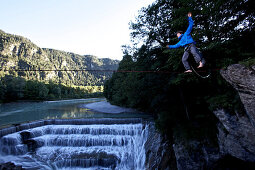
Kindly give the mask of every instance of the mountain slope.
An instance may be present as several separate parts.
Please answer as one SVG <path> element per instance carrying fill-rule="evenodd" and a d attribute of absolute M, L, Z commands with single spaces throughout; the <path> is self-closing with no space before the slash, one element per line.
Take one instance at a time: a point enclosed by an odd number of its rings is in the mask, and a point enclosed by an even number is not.
<path fill-rule="evenodd" d="M 74 71 L 62 71 L 65 70 L 116 70 L 118 66 L 119 62 L 118 60 L 112 60 L 107 58 L 101 59 L 94 56 L 88 55 L 84 56 L 68 52 L 61 51 L 52 49 L 42 48 L 39 47 L 26 38 L 19 36 L 6 33 L 0 30 L 0 71 L 0 76 L 9 75 L 7 74 L 23 77 L 30 80 L 32 79 L 47 82 L 51 80 L 54 82 L 62 83 L 68 85 L 86 86 L 89 85 L 101 85 L 113 74 L 110 72 L 96 72 Z M 14 70 L 63 70 L 61 71 L 17 71 Z M 9 71 L 2 71 L 7 70 Z"/>

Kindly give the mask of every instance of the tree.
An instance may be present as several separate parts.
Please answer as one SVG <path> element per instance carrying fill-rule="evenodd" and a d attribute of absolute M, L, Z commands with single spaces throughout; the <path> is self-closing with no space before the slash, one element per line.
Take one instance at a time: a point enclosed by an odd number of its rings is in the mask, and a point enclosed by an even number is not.
<path fill-rule="evenodd" d="M 61 88 L 57 86 L 55 86 L 52 91 L 52 94 L 58 99 L 62 98 L 61 97 Z"/>
<path fill-rule="evenodd" d="M 6 88 L 5 83 L 4 85 L 1 79 L 0 80 L 0 90 L 1 88 L 0 93 L 0 101 L 3 101 L 5 98 L 6 92 Z"/>
<path fill-rule="evenodd" d="M 18 100 L 23 99 L 24 95 L 25 81 L 23 78 L 15 77 L 14 77 L 10 75 L 6 75 L 6 76 L 2 78 L 2 83 L 5 88 L 5 96 L 6 100 L 12 101 L 13 100 Z"/>
<path fill-rule="evenodd" d="M 202 41 L 207 41 L 209 44 L 213 41 L 223 42 L 233 38 L 247 31 L 254 33 L 255 19 L 253 7 L 255 2 L 251 0 L 223 0 L 219 1 L 205 0 L 185 0 L 181 1 L 177 0 L 158 0 L 148 7 L 141 10 L 135 22 L 131 22 L 130 27 L 132 29 L 131 38 L 135 40 L 137 37 L 138 41 L 144 40 L 145 44 L 153 45 L 154 44 L 162 46 L 170 41 L 169 36 L 176 36 L 175 32 L 179 30 L 186 30 L 187 26 L 186 18 L 186 14 L 190 11 L 194 13 L 196 27 L 194 33 L 195 38 L 197 36 Z"/>
<path fill-rule="evenodd" d="M 179 74 L 184 70 L 180 59 L 183 54 L 183 49 L 169 50 L 164 48 L 166 44 L 174 44 L 178 41 L 175 32 L 179 30 L 186 30 L 188 25 L 187 18 L 187 13 L 191 11 L 194 15 L 195 25 L 192 34 L 198 45 L 202 47 L 202 52 L 206 59 L 208 67 L 215 68 L 221 68 L 233 63 L 236 63 L 254 56 L 254 41 L 251 35 L 254 35 L 254 11 L 252 8 L 255 1 L 249 0 L 225 0 L 221 1 L 203 0 L 158 0 L 146 8 L 141 9 L 136 20 L 130 23 L 131 32 L 131 39 L 134 43 L 133 47 L 124 46 L 124 56 L 119 65 L 118 71 L 124 70 L 135 71 L 130 73 L 120 72 L 114 73 L 111 79 L 106 82 L 104 95 L 111 103 L 123 106 L 134 107 L 153 114 L 157 118 L 158 128 L 171 137 L 175 130 L 182 127 L 188 134 L 198 127 L 189 128 L 196 124 L 200 126 L 198 129 L 207 129 L 213 131 L 215 126 L 215 118 L 211 112 L 215 109 L 215 105 L 221 103 L 220 107 L 233 111 L 243 112 L 242 108 L 233 107 L 241 103 L 237 94 L 222 78 L 215 70 L 210 78 L 206 80 L 202 80 L 193 74 Z M 171 72 L 168 74 L 162 74 L 156 71 Z M 154 71 L 157 73 L 145 73 L 147 71 Z M 136 71 L 145 71 L 145 72 L 134 72 Z M 136 44 L 142 44 L 140 47 Z"/>
<path fill-rule="evenodd" d="M 39 83 L 38 86 L 38 90 L 39 94 L 38 92 L 38 97 L 40 100 L 44 100 L 47 99 L 49 91 L 49 90 L 44 83 Z"/>

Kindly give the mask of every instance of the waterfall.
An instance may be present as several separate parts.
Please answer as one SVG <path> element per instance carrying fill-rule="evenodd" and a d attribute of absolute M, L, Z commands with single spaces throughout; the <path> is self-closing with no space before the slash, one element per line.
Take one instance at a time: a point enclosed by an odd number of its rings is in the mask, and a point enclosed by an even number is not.
<path fill-rule="evenodd" d="M 82 169 L 86 168 L 91 169 L 116 169 L 120 170 L 127 169 L 145 169 L 145 150 L 144 145 L 147 140 L 148 132 L 148 126 L 140 121 L 116 121 L 112 120 L 107 123 L 103 122 L 95 124 L 88 123 L 84 125 L 78 124 L 66 124 L 60 123 L 52 125 L 46 125 L 24 130 L 3 136 L 0 140 L 0 161 L 10 157 L 16 164 L 20 165 L 24 168 L 55 169 Z"/>

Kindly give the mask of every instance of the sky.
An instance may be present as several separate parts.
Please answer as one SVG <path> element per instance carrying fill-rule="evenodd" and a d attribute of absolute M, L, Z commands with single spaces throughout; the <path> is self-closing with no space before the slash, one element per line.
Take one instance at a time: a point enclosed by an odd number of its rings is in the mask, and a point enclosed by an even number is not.
<path fill-rule="evenodd" d="M 156 0 L 0 0 L 0 29 L 7 33 L 23 36 L 29 39 L 41 48 L 49 48 L 71 52 L 82 55 L 93 55 L 102 58 L 108 58 L 121 60 L 123 55 L 121 48 L 122 45 L 130 44 L 130 36 L 129 21 L 134 21 L 139 11 L 142 7 L 146 7 Z"/>

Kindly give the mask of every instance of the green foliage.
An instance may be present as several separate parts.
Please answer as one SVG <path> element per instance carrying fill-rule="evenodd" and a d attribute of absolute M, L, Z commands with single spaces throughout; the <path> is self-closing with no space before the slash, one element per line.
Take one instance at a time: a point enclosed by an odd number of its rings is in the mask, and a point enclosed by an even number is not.
<path fill-rule="evenodd" d="M 145 71 L 157 71 L 154 73 L 138 72 L 124 73 L 118 72 L 113 74 L 112 78 L 105 83 L 105 88 L 104 95 L 111 103 L 123 106 L 134 107 L 153 114 L 157 119 L 157 126 L 161 131 L 169 136 L 174 133 L 182 133 L 186 132 L 185 138 L 190 138 L 190 135 L 196 138 L 217 138 L 207 134 L 215 134 L 216 119 L 211 111 L 220 108 L 228 109 L 232 112 L 237 111 L 241 113 L 243 108 L 237 93 L 220 75 L 218 69 L 226 67 L 229 65 L 245 60 L 248 65 L 254 64 L 254 61 L 250 59 L 254 57 L 254 22 L 255 16 L 251 6 L 255 3 L 251 0 L 240 0 L 234 1 L 230 0 L 216 1 L 207 0 L 203 1 L 191 0 L 157 0 L 151 5 L 141 10 L 136 20 L 130 24 L 132 32 L 131 35 L 132 40 L 137 43 L 143 43 L 142 47 L 126 47 L 125 55 L 119 65 L 118 70 Z M 194 74 L 183 74 L 184 69 L 181 60 L 183 53 L 183 49 L 168 50 L 164 48 L 166 44 L 176 44 L 177 40 L 175 32 L 178 30 L 186 30 L 188 25 L 187 18 L 187 12 L 192 11 L 195 24 L 192 34 L 203 55 L 207 62 L 206 66 L 212 69 L 212 74 L 210 78 L 206 79 L 202 79 Z M 131 54 L 129 49 L 133 49 Z"/>
<path fill-rule="evenodd" d="M 81 87 L 68 87 L 64 85 L 58 84 L 55 83 L 51 81 L 47 84 L 34 80 L 28 80 L 28 81 L 23 78 L 6 75 L 7 76 L 1 78 L 0 81 L 0 101 L 3 102 L 9 102 L 19 100 L 30 100 L 37 101 L 50 100 L 54 100 L 76 98 L 102 97 L 102 90 L 103 92 L 102 86 L 94 86 L 79 88 Z M 86 90 L 89 89 L 91 90 Z"/>
<path fill-rule="evenodd" d="M 1 82 L 3 81 L 0 81 L 0 90 L 1 88 L 0 93 L 0 102 L 4 100 L 5 100 L 6 86 L 6 85 Z"/>
<path fill-rule="evenodd" d="M 245 60 L 240 62 L 240 64 L 242 64 L 246 66 L 246 67 L 250 67 L 255 65 L 255 58 L 249 58 Z"/>
<path fill-rule="evenodd" d="M 1 83 L 4 88 L 4 91 L 2 91 L 3 98 L 6 100 L 9 100 L 14 99 L 18 100 L 24 97 L 23 88 L 24 90 L 25 84 L 25 80 L 21 78 L 10 76 L 6 76 L 2 78 Z"/>

